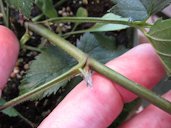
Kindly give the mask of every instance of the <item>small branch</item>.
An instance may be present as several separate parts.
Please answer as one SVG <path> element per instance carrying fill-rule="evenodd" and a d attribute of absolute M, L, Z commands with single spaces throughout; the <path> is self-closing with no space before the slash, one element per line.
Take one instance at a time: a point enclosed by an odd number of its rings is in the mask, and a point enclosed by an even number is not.
<path fill-rule="evenodd" d="M 149 27 L 149 24 L 145 23 L 141 21 L 131 21 L 131 22 L 127 20 L 123 21 L 125 20 L 115 20 L 111 18 L 107 18 L 91 17 L 56 17 L 58 18 L 53 18 L 39 22 L 37 23 L 41 23 L 54 22 L 54 23 L 58 22 L 62 23 L 60 22 L 68 22 L 83 23 L 102 23 L 117 24 L 127 25 L 129 26 L 138 28 L 139 27 Z"/>
<path fill-rule="evenodd" d="M 32 18 L 31 21 L 35 22 L 42 18 L 44 15 L 43 13 L 37 16 Z"/>
<path fill-rule="evenodd" d="M 29 41 L 31 37 L 32 36 L 28 33 L 27 29 L 26 31 L 22 37 L 21 36 L 20 43 L 21 47 L 22 46 L 26 44 L 28 40 Z"/>
<path fill-rule="evenodd" d="M 41 54 L 42 50 L 39 48 L 33 47 L 31 46 L 25 45 L 21 48 L 26 49 L 32 51 L 40 52 Z"/>

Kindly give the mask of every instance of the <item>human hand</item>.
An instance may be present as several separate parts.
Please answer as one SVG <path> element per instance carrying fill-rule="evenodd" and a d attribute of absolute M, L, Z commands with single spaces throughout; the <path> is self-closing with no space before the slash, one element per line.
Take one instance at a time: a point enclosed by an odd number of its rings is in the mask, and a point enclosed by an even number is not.
<path fill-rule="evenodd" d="M 98 73 L 94 73 L 92 77 L 93 81 L 93 87 L 87 87 L 85 81 L 83 81 L 74 88 L 65 98 L 51 113 L 41 124 L 38 128 L 106 128 L 115 120 L 122 110 L 124 104 L 133 101 L 137 96 L 104 77 Z M 136 47 L 129 51 L 123 55 L 107 63 L 106 65 L 130 79 L 150 89 L 155 85 L 163 78 L 165 74 L 164 69 L 159 59 L 154 50 L 150 44 L 144 44 Z M 143 110 L 142 112 L 123 124 L 120 128 L 143 128 L 147 127 L 152 128 L 171 128 L 171 116 L 167 113 L 152 105 Z M 164 97 L 171 101 L 171 90 Z"/>
<path fill-rule="evenodd" d="M 81 82 L 55 109 L 42 123 L 38 128 L 59 128 L 59 127 L 63 128 L 68 127 L 81 128 L 85 127 L 94 128 L 104 128 L 110 125 L 113 121 L 119 114 L 122 110 L 124 102 L 130 102 L 136 98 L 136 96 L 128 91 L 119 86 L 115 83 L 111 81 L 96 73 L 92 76 L 93 80 L 93 87 L 91 88 L 86 87 L 85 82 Z M 145 44 L 137 47 L 120 57 L 107 63 L 107 67 L 108 66 L 124 75 L 130 79 L 139 83 L 146 86 L 146 87 L 151 88 L 165 75 L 163 68 L 157 56 L 152 48 L 149 44 Z M 8 29 L 2 26 L 0 26 L 1 31 L 0 32 L 0 40 L 1 47 L 0 48 L 0 92 L 4 87 L 7 80 L 14 65 L 18 54 L 19 48 L 18 42 L 14 34 Z M 120 128 L 143 128 L 147 126 L 151 128 L 157 128 L 161 127 L 166 128 L 170 128 L 171 124 L 171 116 L 156 107 L 151 105 L 151 106 L 147 108 L 141 113 L 123 124 Z M 171 92 L 169 92 L 164 96 L 170 100 L 171 100 Z"/>
<path fill-rule="evenodd" d="M 1 25 L 0 26 L 0 98 L 1 96 L 2 90 L 5 86 L 11 72 L 16 62 L 19 50 L 19 44 L 17 39 L 13 32 L 9 29 Z"/>

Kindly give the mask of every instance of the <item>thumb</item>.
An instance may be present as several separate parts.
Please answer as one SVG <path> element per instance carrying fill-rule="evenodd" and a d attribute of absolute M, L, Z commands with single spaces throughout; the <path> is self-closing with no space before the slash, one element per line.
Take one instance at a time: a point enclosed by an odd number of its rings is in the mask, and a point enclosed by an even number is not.
<path fill-rule="evenodd" d="M 2 90 L 5 86 L 9 76 L 16 62 L 17 57 L 19 52 L 19 43 L 14 33 L 9 29 L 1 25 L 0 26 L 0 56 L 1 54 L 0 59 L 0 96 L 2 91 Z"/>

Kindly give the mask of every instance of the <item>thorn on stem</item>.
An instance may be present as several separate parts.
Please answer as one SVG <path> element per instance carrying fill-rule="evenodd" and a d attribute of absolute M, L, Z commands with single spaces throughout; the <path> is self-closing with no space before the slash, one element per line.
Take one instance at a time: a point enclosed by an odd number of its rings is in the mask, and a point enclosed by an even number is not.
<path fill-rule="evenodd" d="M 85 81 L 86 81 L 87 88 L 88 87 L 92 87 L 93 86 L 92 77 L 92 71 L 90 70 L 79 69 L 83 76 Z"/>

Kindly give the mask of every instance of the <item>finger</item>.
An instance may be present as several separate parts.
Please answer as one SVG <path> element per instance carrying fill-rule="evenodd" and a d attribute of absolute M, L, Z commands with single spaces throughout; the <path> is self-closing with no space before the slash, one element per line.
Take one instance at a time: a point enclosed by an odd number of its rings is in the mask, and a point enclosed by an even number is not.
<path fill-rule="evenodd" d="M 16 37 L 12 31 L 5 27 L 0 25 L 0 95 L 3 88 L 4 88 L 10 74 L 16 62 L 19 50 L 19 45 L 18 41 Z"/>
<path fill-rule="evenodd" d="M 85 81 L 82 82 L 75 88 L 67 96 L 58 106 L 44 121 L 39 127 L 40 128 L 59 128 L 57 127 L 65 128 L 69 127 L 78 128 L 86 128 L 88 127 L 95 128 L 99 127 L 99 123 L 101 123 L 101 127 L 105 127 L 112 122 L 113 119 L 116 118 L 121 111 L 123 106 L 123 103 L 120 96 L 114 87 L 112 83 L 101 76 L 97 75 L 93 76 L 93 87 L 87 87 Z M 104 83 L 108 86 L 104 86 L 104 84 L 100 84 L 100 83 Z M 108 115 L 109 116 L 104 116 L 104 115 Z"/>
<path fill-rule="evenodd" d="M 72 90 L 66 97 L 52 112 L 42 123 L 38 128 L 57 128 L 61 127 L 65 128 L 67 127 L 82 128 L 101 128 L 108 127 L 117 116 L 118 116 L 122 109 L 123 105 L 124 95 L 122 89 L 117 88 L 120 92 L 118 93 L 115 87 L 117 85 L 112 82 L 106 78 L 96 73 L 92 76 L 93 82 L 93 88 L 86 87 L 86 83 L 83 81 Z M 159 68 L 162 68 L 161 64 L 153 49 L 149 44 L 145 45 L 142 45 L 135 48 L 117 59 L 110 61 L 107 65 L 112 68 L 115 69 L 124 75 L 128 76 L 134 80 L 139 81 L 143 84 L 148 85 L 148 83 L 155 83 L 159 81 L 163 76 L 165 72 Z M 144 65 L 144 61 L 148 61 L 148 65 Z M 128 97 L 133 95 L 128 92 L 127 98 Z M 130 63 L 135 65 L 130 67 Z M 150 82 L 152 77 L 154 82 Z M 145 76 L 146 75 L 144 80 L 140 80 Z M 149 66 L 154 67 L 149 69 Z M 120 95 L 120 94 L 122 94 L 122 100 Z M 146 71 L 149 70 L 147 75 Z M 128 57 L 130 59 L 125 59 Z M 138 77 L 133 77 L 136 75 Z"/>
<path fill-rule="evenodd" d="M 147 128 L 145 127 L 150 128 L 171 128 L 171 115 L 158 108 L 153 105 L 151 105 L 149 106 L 142 111 L 142 112 L 135 116 L 131 119 L 127 121 L 121 126 L 118 128 Z M 167 92 L 163 97 L 165 97 L 167 99 L 171 101 L 171 91 Z"/>
<path fill-rule="evenodd" d="M 140 84 L 147 88 L 151 89 L 153 87 L 165 76 L 165 72 L 163 67 L 157 55 L 154 50 L 150 44 L 144 44 L 134 48 L 125 54 L 124 54 L 118 58 L 107 63 L 107 67 L 108 66 L 118 72 L 125 76 L 131 80 Z M 120 93 L 125 103 L 133 101 L 137 96 L 129 91 L 118 85 L 113 82 L 117 89 Z"/>

